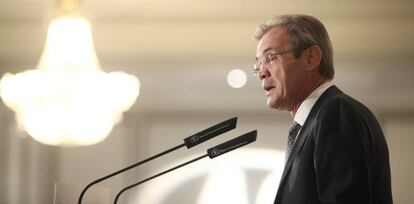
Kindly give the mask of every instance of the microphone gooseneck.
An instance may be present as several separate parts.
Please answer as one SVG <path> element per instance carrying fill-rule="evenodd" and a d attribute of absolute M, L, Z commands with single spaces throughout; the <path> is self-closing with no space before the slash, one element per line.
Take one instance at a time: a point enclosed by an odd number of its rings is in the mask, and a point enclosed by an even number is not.
<path fill-rule="evenodd" d="M 162 156 L 185 146 L 189 149 L 190 148 L 202 143 L 219 135 L 235 128 L 237 123 L 237 117 L 230 118 L 232 119 L 224 121 L 197 133 L 184 139 L 184 143 L 171 148 L 153 156 L 131 165 L 108 175 L 95 180 L 87 185 L 82 191 L 80 195 L 78 200 L 78 204 L 81 204 L 83 199 L 84 195 L 88 189 L 94 185 L 110 178 L 131 169 L 141 165 L 152 160 Z"/>
<path fill-rule="evenodd" d="M 160 173 L 154 175 L 138 182 L 134 184 L 128 186 L 122 189 L 116 196 L 114 202 L 116 204 L 121 194 L 127 190 L 128 190 L 141 184 L 156 178 L 167 173 L 182 167 L 199 160 L 204 158 L 208 156 L 208 154 L 204 154 L 204 155 L 198 157 L 186 162 L 169 169 Z"/>
<path fill-rule="evenodd" d="M 204 158 L 208 156 L 211 159 L 222 155 L 226 153 L 246 145 L 255 141 L 256 141 L 257 135 L 257 130 L 255 130 L 250 132 L 213 147 L 207 150 L 207 154 L 202 155 L 191 160 L 176 166 L 160 173 L 156 174 L 138 182 L 128 186 L 119 191 L 114 200 L 114 204 L 118 204 L 117 203 L 121 194 L 128 190 L 160 176 L 170 172 L 187 165 Z"/>
<path fill-rule="evenodd" d="M 119 174 L 128 170 L 136 167 L 142 164 L 150 161 L 161 156 L 169 153 L 185 146 L 184 142 L 183 144 L 177 146 L 162 152 L 158 154 L 141 161 L 122 169 L 108 175 L 100 178 L 92 182 L 85 187 L 81 193 L 78 202 L 78 204 L 81 204 L 83 197 L 87 190 L 92 186 L 107 179 Z"/>

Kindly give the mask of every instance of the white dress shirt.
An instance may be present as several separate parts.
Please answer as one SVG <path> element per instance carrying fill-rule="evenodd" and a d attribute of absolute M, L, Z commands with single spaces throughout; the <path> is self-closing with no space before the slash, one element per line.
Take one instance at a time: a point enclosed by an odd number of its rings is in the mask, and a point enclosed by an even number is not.
<path fill-rule="evenodd" d="M 303 126 L 312 108 L 318 99 L 327 89 L 333 85 L 331 82 L 327 82 L 321 85 L 310 94 L 309 95 L 301 104 L 298 109 L 294 118 L 294 121 L 298 123 L 302 126 Z"/>

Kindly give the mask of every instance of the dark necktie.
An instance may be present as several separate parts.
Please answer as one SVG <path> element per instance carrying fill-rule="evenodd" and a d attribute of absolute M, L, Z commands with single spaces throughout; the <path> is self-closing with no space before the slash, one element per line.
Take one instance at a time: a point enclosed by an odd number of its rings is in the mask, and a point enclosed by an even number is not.
<path fill-rule="evenodd" d="M 302 126 L 299 124 L 295 122 L 294 123 L 290 128 L 288 133 L 288 137 L 287 150 L 286 154 L 285 163 L 288 160 L 293 148 L 297 135 L 300 130 Z"/>

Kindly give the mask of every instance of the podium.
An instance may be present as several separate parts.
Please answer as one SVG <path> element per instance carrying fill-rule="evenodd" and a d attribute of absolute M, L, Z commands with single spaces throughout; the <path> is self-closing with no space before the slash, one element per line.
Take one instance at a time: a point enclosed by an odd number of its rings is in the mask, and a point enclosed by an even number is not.
<path fill-rule="evenodd" d="M 67 183 L 61 182 L 56 182 L 54 192 L 54 204 L 77 204 L 81 192 L 85 186 L 81 185 Z M 111 196 L 111 192 L 109 188 L 102 187 L 98 186 L 92 186 L 87 192 L 84 196 L 82 200 L 82 204 L 110 204 L 114 202 Z"/>

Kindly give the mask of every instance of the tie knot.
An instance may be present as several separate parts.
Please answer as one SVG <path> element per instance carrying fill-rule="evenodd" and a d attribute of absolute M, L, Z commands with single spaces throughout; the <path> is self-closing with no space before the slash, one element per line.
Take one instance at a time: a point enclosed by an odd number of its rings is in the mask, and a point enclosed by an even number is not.
<path fill-rule="evenodd" d="M 295 122 L 294 123 L 290 128 L 288 134 L 288 140 L 286 156 L 286 161 L 287 161 L 292 151 L 295 141 L 297 135 L 301 128 L 301 125 Z"/>
<path fill-rule="evenodd" d="M 296 136 L 301 127 L 301 125 L 299 123 L 295 122 L 294 123 L 290 128 L 289 131 L 289 135 L 294 135 Z"/>

